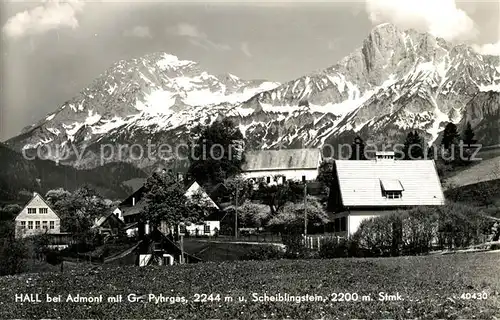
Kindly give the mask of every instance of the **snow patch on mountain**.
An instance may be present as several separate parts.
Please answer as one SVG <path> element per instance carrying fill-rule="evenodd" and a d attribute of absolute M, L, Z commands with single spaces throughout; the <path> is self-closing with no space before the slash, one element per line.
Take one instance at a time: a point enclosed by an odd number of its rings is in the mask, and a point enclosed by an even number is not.
<path fill-rule="evenodd" d="M 163 70 L 165 70 L 169 68 L 180 68 L 196 64 L 195 62 L 187 60 L 182 60 L 177 57 L 177 56 L 165 53 L 164 53 L 161 58 L 162 59 L 157 62 L 157 66 L 161 68 Z"/>
<path fill-rule="evenodd" d="M 491 91 L 500 92 L 500 83 L 492 83 L 494 84 L 485 85 L 481 85 L 479 86 L 479 90 L 482 92 Z"/>
<path fill-rule="evenodd" d="M 168 91 L 162 90 L 156 90 L 145 96 L 144 101 L 136 100 L 135 108 L 140 111 L 145 113 L 154 115 L 155 114 L 159 115 L 172 114 L 170 107 L 174 105 L 176 100 L 172 93 Z"/>
<path fill-rule="evenodd" d="M 60 132 L 60 130 L 55 128 L 47 128 L 47 132 L 48 131 L 53 134 L 57 136 L 59 136 Z"/>

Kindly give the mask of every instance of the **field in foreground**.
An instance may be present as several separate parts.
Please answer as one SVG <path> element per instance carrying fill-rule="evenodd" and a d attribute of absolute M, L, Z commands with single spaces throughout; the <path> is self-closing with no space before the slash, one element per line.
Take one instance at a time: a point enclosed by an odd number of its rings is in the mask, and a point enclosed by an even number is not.
<path fill-rule="evenodd" d="M 260 319 L 264 318 L 285 319 L 315 319 L 323 317 L 329 319 L 363 318 L 374 319 L 386 318 L 403 319 L 415 318 L 432 319 L 442 318 L 493 319 L 500 316 L 500 252 L 480 253 L 437 256 L 372 259 L 346 259 L 295 261 L 291 260 L 220 263 L 205 263 L 167 267 L 140 268 L 136 267 L 103 268 L 99 267 L 85 270 L 73 270 L 62 273 L 30 274 L 0 278 L 0 318 L 76 318 L 111 319 L 121 318 L 134 319 L 141 318 L 170 319 Z M 260 297 L 265 294 L 273 296 L 279 293 L 299 296 L 308 294 L 322 296 L 323 302 L 253 302 L 253 293 Z M 43 302 L 47 294 L 51 296 L 61 295 L 62 303 L 15 303 L 15 294 L 37 294 Z M 64 302 L 69 294 L 84 296 L 103 296 L 103 303 Z M 334 293 L 358 294 L 358 301 L 334 301 Z M 393 295 L 400 294 L 402 301 L 377 301 L 380 291 Z M 143 297 L 141 302 L 126 302 L 129 294 Z M 108 302 L 106 297 L 122 295 L 123 302 Z M 476 294 L 476 298 L 487 298 L 483 300 L 460 298 L 463 293 Z M 161 295 L 167 298 L 165 302 L 149 301 L 150 294 L 157 298 Z M 208 294 L 206 301 L 195 301 L 196 294 Z M 370 294 L 371 301 L 359 301 Z M 176 302 L 167 297 L 178 297 Z M 246 301 L 239 301 L 238 297 L 244 297 Z M 343 295 L 337 294 L 337 300 Z"/>

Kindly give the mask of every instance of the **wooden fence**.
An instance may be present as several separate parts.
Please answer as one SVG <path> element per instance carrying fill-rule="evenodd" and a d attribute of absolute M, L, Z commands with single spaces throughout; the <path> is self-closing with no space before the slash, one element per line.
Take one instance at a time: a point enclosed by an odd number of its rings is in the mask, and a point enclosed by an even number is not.
<path fill-rule="evenodd" d="M 325 235 L 322 234 L 318 235 L 308 235 L 306 236 L 302 235 L 302 241 L 304 245 L 306 248 L 319 251 L 324 244 L 325 243 L 331 241 L 339 241 L 343 238 L 342 237 L 333 235 L 331 234 Z"/>

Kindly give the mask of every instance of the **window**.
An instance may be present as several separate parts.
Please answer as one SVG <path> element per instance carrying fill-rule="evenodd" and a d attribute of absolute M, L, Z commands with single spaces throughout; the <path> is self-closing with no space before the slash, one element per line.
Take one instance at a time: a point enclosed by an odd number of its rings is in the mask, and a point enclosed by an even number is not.
<path fill-rule="evenodd" d="M 47 221 L 43 221 L 42 224 L 42 229 L 47 230 L 48 228 L 48 222 Z"/>
<path fill-rule="evenodd" d="M 335 222 L 334 231 L 337 232 L 343 232 L 347 231 L 347 221 L 346 217 L 342 217 L 340 218 L 336 218 L 334 222 Z"/>
<path fill-rule="evenodd" d="M 306 181 L 306 177 L 304 174 L 302 177 L 302 182 L 305 183 Z"/>
<path fill-rule="evenodd" d="M 25 229 L 26 227 L 26 221 L 20 221 L 20 224 L 21 228 Z"/>
<path fill-rule="evenodd" d="M 271 177 L 267 176 L 269 177 L 266 177 L 266 180 L 268 184 L 271 182 Z"/>
<path fill-rule="evenodd" d="M 347 222 L 346 217 L 342 217 L 341 219 L 340 217 L 340 230 L 341 232 L 345 232 L 347 229 Z"/>
<path fill-rule="evenodd" d="M 28 221 L 28 229 L 33 229 L 33 221 Z"/>
<path fill-rule="evenodd" d="M 28 208 L 28 214 L 36 214 L 36 208 Z"/>
<path fill-rule="evenodd" d="M 50 229 L 55 229 L 55 222 L 54 221 L 50 221 L 49 223 Z"/>
<path fill-rule="evenodd" d="M 39 213 L 42 214 L 47 214 L 48 212 L 48 208 L 39 208 Z"/>
<path fill-rule="evenodd" d="M 397 199 L 402 197 L 402 191 L 404 191 L 403 185 L 402 184 L 399 180 L 389 179 L 383 179 L 385 180 L 380 180 L 380 182 L 382 190 L 382 196 L 388 199 Z"/>
<path fill-rule="evenodd" d="M 400 191 L 386 191 L 385 193 L 385 197 L 388 199 L 398 199 L 402 197 L 402 192 Z"/>
<path fill-rule="evenodd" d="M 35 229 L 40 229 L 40 221 L 35 221 Z"/>
<path fill-rule="evenodd" d="M 210 226 L 209 224 L 205 224 L 204 227 L 204 233 L 206 234 L 210 234 Z"/>

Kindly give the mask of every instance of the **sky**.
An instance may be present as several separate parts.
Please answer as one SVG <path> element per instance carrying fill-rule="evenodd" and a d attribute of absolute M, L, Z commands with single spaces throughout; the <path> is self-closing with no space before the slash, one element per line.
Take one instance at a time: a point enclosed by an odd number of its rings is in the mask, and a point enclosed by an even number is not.
<path fill-rule="evenodd" d="M 0 142 L 20 133 L 23 128 L 37 121 L 56 109 L 83 89 L 114 62 L 160 51 L 176 55 L 180 58 L 199 62 L 201 68 L 213 74 L 232 73 L 243 79 L 262 79 L 281 82 L 292 80 L 305 74 L 331 66 L 357 48 L 375 25 L 388 22 L 402 28 L 411 28 L 430 33 L 456 43 L 463 42 L 470 44 L 478 51 L 490 54 L 500 54 L 500 0 L 458 2 L 454 0 L 401 0 L 319 1 L 219 1 L 215 2 L 197 1 L 118 1 L 46 0 L 42 1 L 0 0 L 1 51 L 0 62 Z"/>

